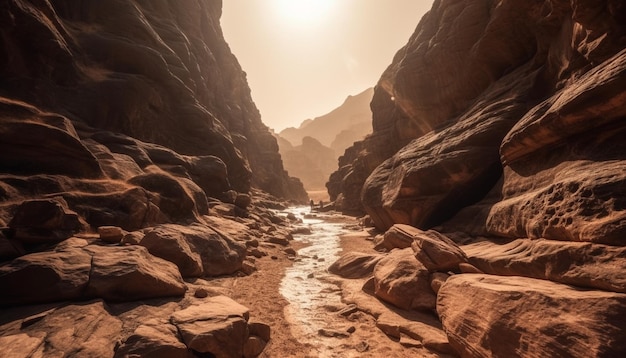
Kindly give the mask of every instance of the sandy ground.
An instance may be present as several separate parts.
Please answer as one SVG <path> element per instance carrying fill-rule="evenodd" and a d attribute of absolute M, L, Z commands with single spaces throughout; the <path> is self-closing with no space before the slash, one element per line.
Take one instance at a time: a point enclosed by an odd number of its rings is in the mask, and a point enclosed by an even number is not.
<path fill-rule="evenodd" d="M 252 321 L 258 321 L 271 325 L 272 337 L 261 357 L 424 357 L 423 351 L 409 347 L 405 347 L 376 328 L 376 319 L 365 312 L 358 311 L 346 317 L 335 313 L 346 306 L 335 307 L 331 305 L 324 308 L 334 314 L 330 315 L 329 327 L 354 327 L 355 331 L 349 337 L 339 338 L 320 337 L 320 345 L 336 345 L 330 353 L 318 354 L 315 342 L 303 343 L 294 334 L 294 326 L 299 322 L 290 322 L 286 316 L 284 307 L 289 304 L 280 293 L 280 285 L 286 271 L 293 263 L 284 252 L 284 246 L 266 246 L 265 249 L 270 255 L 256 260 L 258 271 L 248 276 L 230 279 L 222 284 L 230 286 L 230 296 L 240 303 L 249 307 Z M 342 251 L 374 251 L 372 242 L 366 239 L 369 235 L 365 230 L 358 234 L 352 234 L 341 238 Z M 341 220 L 352 225 L 356 224 L 356 219 L 348 217 L 339 217 L 332 220 Z M 302 248 L 295 243 L 291 246 L 296 250 Z M 337 286 L 341 285 L 342 280 L 337 276 Z"/>

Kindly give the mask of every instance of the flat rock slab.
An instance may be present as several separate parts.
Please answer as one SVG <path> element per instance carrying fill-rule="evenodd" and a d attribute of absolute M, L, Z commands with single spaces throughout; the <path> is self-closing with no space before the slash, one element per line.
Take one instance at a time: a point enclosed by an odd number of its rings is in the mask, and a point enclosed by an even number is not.
<path fill-rule="evenodd" d="M 578 289 L 565 285 L 548 281 L 513 276 L 505 277 L 480 274 L 462 274 L 450 277 L 439 291 L 437 309 L 451 344 L 462 356 L 537 357 L 616 357 L 626 356 L 626 340 L 617 337 L 624 337 L 626 330 L 626 294 Z"/>
<path fill-rule="evenodd" d="M 568 284 L 580 287 L 594 288 L 616 292 L 626 293 L 626 248 L 599 244 L 548 240 L 542 239 L 531 240 L 527 239 L 519 239 L 508 242 L 493 242 L 486 240 L 462 246 L 471 263 L 485 273 L 506 276 L 522 276 L 549 280 Z"/>
<path fill-rule="evenodd" d="M 191 306 L 183 310 L 178 311 L 171 315 L 171 322 L 175 324 L 192 322 L 202 320 L 210 320 L 219 317 L 242 317 L 247 321 L 249 318 L 249 309 L 226 296 L 216 296 L 205 299 L 203 304 Z"/>

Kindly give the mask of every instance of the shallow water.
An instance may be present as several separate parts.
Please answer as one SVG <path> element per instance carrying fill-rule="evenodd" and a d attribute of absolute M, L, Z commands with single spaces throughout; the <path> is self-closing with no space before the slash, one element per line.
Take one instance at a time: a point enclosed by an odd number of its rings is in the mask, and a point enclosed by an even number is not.
<path fill-rule="evenodd" d="M 339 347 L 337 338 L 331 338 L 322 336 L 317 332 L 321 329 L 342 330 L 346 327 L 336 327 L 337 315 L 333 307 L 341 307 L 341 292 L 336 280 L 327 271 L 328 266 L 337 260 L 340 249 L 340 241 L 339 236 L 351 230 L 345 228 L 346 224 L 326 221 L 330 217 L 322 213 L 315 213 L 315 218 L 303 217 L 311 211 L 307 206 L 287 209 L 287 213 L 291 212 L 303 220 L 303 225 L 311 227 L 312 235 L 294 235 L 294 241 L 301 242 L 308 245 L 298 251 L 297 257 L 292 267 L 288 269 L 281 283 L 280 292 L 290 303 L 285 309 L 286 315 L 292 323 L 291 327 L 292 333 L 299 341 L 308 345 L 311 351 L 307 353 L 312 357 L 345 357 L 345 351 Z"/>

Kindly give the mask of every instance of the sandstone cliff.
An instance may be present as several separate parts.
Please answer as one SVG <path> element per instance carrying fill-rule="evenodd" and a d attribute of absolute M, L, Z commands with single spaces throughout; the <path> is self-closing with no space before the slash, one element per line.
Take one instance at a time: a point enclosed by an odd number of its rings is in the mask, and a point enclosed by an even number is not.
<path fill-rule="evenodd" d="M 269 326 L 248 323 L 249 311 L 225 297 L 212 298 L 205 305 L 193 306 L 183 295 L 210 295 L 194 278 L 254 272 L 248 248 L 270 239 L 288 243 L 289 231 L 276 225 L 285 222 L 269 209 L 281 206 L 266 193 L 285 200 L 307 201 L 307 195 L 299 180 L 289 177 L 283 167 L 275 138 L 264 125 L 250 95 L 246 77 L 224 39 L 220 28 L 221 0 L 114 0 L 110 1 L 64 0 L 10 0 L 0 3 L 0 291 L 2 356 L 58 355 L 113 356 L 117 341 L 125 341 L 116 356 L 155 354 L 242 356 L 258 356 L 269 337 Z M 89 299 L 98 301 L 59 308 L 53 304 L 31 324 L 19 325 L 33 313 L 30 308 L 19 309 L 14 306 Z M 153 309 L 137 304 L 115 313 L 108 303 L 170 297 L 175 300 L 159 301 Z M 216 335 L 232 341 L 228 346 L 210 339 Z"/>
<path fill-rule="evenodd" d="M 127 179 L 132 173 L 112 173 L 119 162 L 145 169 L 156 157 L 148 158 L 137 141 L 159 145 L 177 154 L 197 157 L 212 156 L 226 165 L 228 184 L 207 194 L 217 195 L 230 189 L 247 193 L 252 185 L 284 199 L 306 199 L 305 193 L 284 173 L 275 142 L 251 99 L 245 75 L 223 38 L 219 22 L 221 11 L 221 1 L 186 1 L 178 5 L 167 1 L 116 1 L 112 2 L 68 1 L 35 2 L 25 1 L 8 1 L 2 7 L 0 88 L 3 123 L 1 164 L 4 173 L 27 174 L 65 174 L 76 177 Z M 182 162 L 162 156 L 159 164 L 175 166 Z M 193 170 L 188 166 L 177 171 L 181 176 L 189 176 Z M 55 143 L 44 143 L 43 138 L 50 138 Z M 77 159 L 81 165 L 69 164 Z"/>
<path fill-rule="evenodd" d="M 436 255 L 447 257 L 436 249 L 421 257 L 423 236 L 431 237 L 430 250 L 456 239 L 466 257 L 452 270 L 458 274 L 442 284 L 450 267 L 429 269 L 433 287 L 438 294 L 436 309 L 452 346 L 463 357 L 506 356 L 621 356 L 626 350 L 620 340 L 626 335 L 626 328 L 615 315 L 624 313 L 624 238 L 626 234 L 626 149 L 624 145 L 626 89 L 626 5 L 621 1 L 589 1 L 437 0 L 379 80 L 371 105 L 373 113 L 373 134 L 346 151 L 326 187 L 339 208 L 345 211 L 365 211 L 379 230 L 398 230 L 398 224 L 408 224 L 407 245 L 381 244 L 383 249 L 412 247 L 420 268 Z M 377 296 L 390 303 L 403 301 L 386 290 L 398 290 L 410 280 L 421 282 L 419 278 L 407 277 L 398 269 L 377 268 L 373 270 Z M 594 302 L 603 302 L 604 309 L 592 308 Z"/>

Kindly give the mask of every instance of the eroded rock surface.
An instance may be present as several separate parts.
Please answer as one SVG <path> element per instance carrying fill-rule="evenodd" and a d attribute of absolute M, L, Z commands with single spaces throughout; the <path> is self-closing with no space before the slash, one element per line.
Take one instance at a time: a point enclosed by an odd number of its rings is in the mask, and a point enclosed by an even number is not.
<path fill-rule="evenodd" d="M 399 236 L 398 224 L 413 226 L 431 238 L 447 238 L 443 240 L 424 241 L 439 252 L 457 253 L 449 264 L 432 266 L 431 289 L 439 292 L 439 311 L 451 343 L 460 356 L 594 356 L 595 357 L 623 355 L 623 346 L 615 338 L 626 334 L 623 324 L 616 323 L 615 314 L 624 310 L 623 292 L 625 214 L 626 215 L 625 103 L 626 103 L 626 7 L 619 1 L 436 1 L 376 85 L 372 108 L 373 134 L 349 148 L 339 160 L 339 169 L 329 177 L 328 190 L 336 206 L 344 211 L 365 211 L 379 231 L 378 249 L 404 248 L 409 242 L 416 249 L 416 256 L 426 252 L 410 235 Z M 412 278 L 416 270 L 400 275 L 398 282 Z M 586 308 L 592 301 L 607 302 L 598 308 Z M 419 259 L 428 267 L 428 254 Z M 456 248 L 453 251 L 440 251 L 441 246 Z"/>
<path fill-rule="evenodd" d="M 582 356 L 603 357 L 622 356 L 626 351 L 626 345 L 622 339 L 626 324 L 622 318 L 626 312 L 626 295 L 612 292 L 581 290 L 574 287 L 547 281 L 518 277 L 503 277 L 475 274 L 464 274 L 450 277 L 439 291 L 437 309 L 452 345 L 463 357 L 486 356 Z"/>

